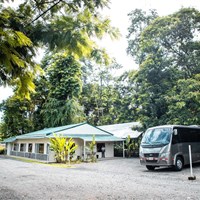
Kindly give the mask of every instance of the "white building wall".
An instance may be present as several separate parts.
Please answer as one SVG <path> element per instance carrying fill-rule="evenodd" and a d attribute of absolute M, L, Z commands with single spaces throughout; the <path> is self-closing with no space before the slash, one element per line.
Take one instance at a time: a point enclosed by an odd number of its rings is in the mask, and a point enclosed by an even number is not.
<path fill-rule="evenodd" d="M 48 158 L 48 162 L 56 162 L 55 155 L 54 151 L 49 150 Z"/>
<path fill-rule="evenodd" d="M 14 143 L 18 143 L 20 147 L 21 142 L 22 143 L 26 143 L 26 152 L 28 152 L 28 145 L 29 143 L 33 144 L 32 149 L 32 153 L 36 153 L 35 150 L 36 150 L 35 148 L 35 144 L 40 143 L 44 143 L 44 154 L 48 153 L 47 152 L 47 143 L 49 143 L 49 139 L 48 138 L 45 138 L 41 139 L 24 139 L 18 140 Z"/>
<path fill-rule="evenodd" d="M 77 139 L 74 139 L 75 144 L 79 146 L 78 147 L 75 152 L 75 156 L 74 154 L 75 160 L 77 157 L 78 156 L 82 157 L 84 152 L 83 151 L 84 147 L 84 143 L 82 139 L 75 138 Z"/>
<path fill-rule="evenodd" d="M 105 143 L 105 159 L 106 157 L 109 158 L 114 157 L 114 142 L 97 142 L 100 143 Z M 102 158 L 102 152 L 98 152 L 96 153 L 98 156 L 98 158 Z"/>
<path fill-rule="evenodd" d="M 114 143 L 112 142 L 108 142 L 110 143 L 105 143 L 105 157 L 114 157 Z"/>
<path fill-rule="evenodd" d="M 75 138 L 77 139 L 73 139 L 76 145 L 78 145 L 78 147 L 75 151 L 74 158 L 72 159 L 77 159 L 78 156 L 80 156 L 80 159 L 83 155 L 83 153 L 84 143 L 82 139 Z M 54 162 L 56 161 L 54 155 L 55 157 L 55 153 L 53 151 L 49 150 L 49 156 L 48 161 L 50 162 Z"/>
<path fill-rule="evenodd" d="M 51 143 L 50 142 L 48 138 L 45 138 L 41 139 L 25 139 L 17 140 L 15 143 L 20 144 L 19 145 L 19 150 L 17 151 L 20 151 L 20 145 L 21 143 L 25 143 L 26 145 L 26 152 L 28 152 L 28 144 L 32 143 L 30 144 L 34 145 L 32 147 L 32 153 L 36 153 L 35 144 L 39 143 L 43 143 L 44 145 L 44 154 L 48 154 L 48 161 L 51 162 L 55 162 L 55 155 L 53 151 L 49 150 L 49 154 L 47 151 L 47 145 Z M 80 158 L 83 158 L 84 150 L 84 142 L 82 139 L 76 138 L 74 140 L 75 142 L 78 146 L 77 150 L 75 152 L 74 159 L 77 159 L 78 156 L 80 156 Z M 114 157 L 114 143 L 112 142 L 105 142 L 105 157 Z M 13 149 L 13 143 L 7 143 L 7 155 L 10 155 L 10 151 L 14 150 Z M 102 157 L 102 153 L 101 152 L 97 152 L 97 156 L 98 154 L 100 159 Z M 90 142 L 86 142 L 86 146 L 88 146 Z M 96 150 L 96 146 L 94 150 L 95 152 Z"/>

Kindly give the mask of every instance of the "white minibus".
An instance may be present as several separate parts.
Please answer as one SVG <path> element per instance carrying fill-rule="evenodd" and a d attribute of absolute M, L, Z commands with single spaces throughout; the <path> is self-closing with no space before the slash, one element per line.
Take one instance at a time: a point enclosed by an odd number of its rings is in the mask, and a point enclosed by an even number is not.
<path fill-rule="evenodd" d="M 176 171 L 181 171 L 184 165 L 189 164 L 189 151 L 188 146 L 191 145 L 192 158 L 192 162 L 200 162 L 200 127 L 196 126 L 169 125 L 162 126 L 158 126 L 147 129 L 143 136 L 140 146 L 139 154 L 140 156 L 140 164 L 145 165 L 148 170 L 154 170 L 156 167 L 165 166 L 173 167 Z"/>

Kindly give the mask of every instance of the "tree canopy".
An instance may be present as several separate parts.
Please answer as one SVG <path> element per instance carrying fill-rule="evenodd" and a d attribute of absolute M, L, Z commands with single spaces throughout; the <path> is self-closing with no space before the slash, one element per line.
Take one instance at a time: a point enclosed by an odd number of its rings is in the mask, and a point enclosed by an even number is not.
<path fill-rule="evenodd" d="M 99 52 L 108 62 L 108 58 L 105 52 L 99 48 L 94 41 L 93 38 L 102 38 L 104 34 L 107 34 L 114 38 L 119 36 L 118 30 L 110 26 L 110 20 L 107 18 L 103 18 L 97 10 L 109 5 L 107 0 L 95 1 L 84 1 L 80 0 L 74 1 L 64 1 L 60 0 L 56 1 L 47 1 L 41 0 L 37 1 L 29 0 L 18 5 L 16 9 L 9 7 L 1 1 L 0 4 L 0 43 L 1 47 L 0 52 L 0 85 L 8 85 L 16 87 L 18 96 L 23 97 L 30 98 L 30 92 L 35 91 L 34 78 L 43 71 L 34 58 L 39 47 L 45 48 L 50 52 L 54 53 L 63 50 L 69 55 L 71 55 L 78 59 L 82 57 L 93 57 Z"/>
<path fill-rule="evenodd" d="M 119 76 L 114 75 L 121 66 L 109 58 L 104 49 L 99 49 L 95 42 L 94 37 L 101 38 L 105 33 L 117 38 L 118 32 L 110 26 L 110 21 L 101 17 L 96 9 L 108 1 L 98 1 L 98 6 L 94 6 L 95 1 L 74 1 L 70 4 L 62 1 L 48 4 L 41 0 L 41 4 L 36 6 L 31 18 L 26 19 L 26 26 L 19 30 L 25 39 L 30 40 L 30 44 L 22 45 L 27 51 L 34 65 L 33 57 L 36 49 L 42 45 L 46 47 L 46 53 L 39 70 L 44 72 L 42 76 L 36 76 L 32 81 L 36 87 L 35 92 L 30 94 L 30 99 L 21 99 L 15 96 L 8 99 L 1 106 L 1 110 L 4 110 L 3 122 L 0 129 L 3 138 L 42 128 L 76 123 L 86 120 L 91 124 L 98 125 L 120 123 L 134 121 L 140 121 L 145 129 L 151 126 L 166 124 L 181 124 L 185 125 L 200 124 L 199 108 L 200 96 L 200 42 L 199 38 L 200 24 L 200 12 L 192 8 L 184 8 L 167 16 L 159 17 L 155 9 L 147 12 L 137 9 L 129 14 L 131 23 L 127 37 L 128 41 L 127 53 L 129 53 L 140 67 L 136 70 L 127 71 Z M 14 78 L 6 72 L 7 78 L 5 82 L 2 78 L 1 84 L 5 83 L 17 85 L 16 91 L 20 89 L 20 78 Z M 18 8 L 28 12 L 28 7 L 36 2 L 29 1 Z M 27 72 L 36 75 L 34 71 L 35 67 L 28 67 Z M 44 14 L 46 8 L 50 10 Z M 60 11 L 61 5 L 65 5 Z M 13 12 L 20 14 L 17 10 Z M 63 11 L 62 15 L 57 13 Z"/>
<path fill-rule="evenodd" d="M 138 71 L 134 76 L 133 80 L 133 84 L 136 84 L 138 88 L 137 98 L 140 109 L 138 111 L 138 116 L 146 127 L 163 124 L 175 123 L 188 124 L 195 123 L 199 124 L 198 109 L 193 105 L 197 103 L 193 98 L 194 93 L 198 96 L 199 87 L 196 83 L 200 72 L 200 67 L 199 58 L 200 54 L 199 37 L 198 39 L 200 23 L 200 12 L 191 8 L 184 8 L 173 14 L 163 17 L 155 17 L 153 12 L 150 17 L 145 15 L 145 13 L 140 12 L 140 17 L 131 15 L 132 21 L 137 21 L 144 28 L 140 29 L 139 35 L 137 31 L 133 29 L 129 29 L 130 31 L 128 36 L 129 42 L 128 51 L 131 55 L 134 51 L 134 57 L 138 62 L 140 67 Z M 190 116 L 190 119 L 186 119 L 189 111 L 193 111 L 194 116 Z M 144 24 L 140 19 L 152 19 L 143 25 Z M 139 37 L 139 39 L 132 39 L 135 32 Z M 190 86 L 191 82 L 193 86 Z"/>

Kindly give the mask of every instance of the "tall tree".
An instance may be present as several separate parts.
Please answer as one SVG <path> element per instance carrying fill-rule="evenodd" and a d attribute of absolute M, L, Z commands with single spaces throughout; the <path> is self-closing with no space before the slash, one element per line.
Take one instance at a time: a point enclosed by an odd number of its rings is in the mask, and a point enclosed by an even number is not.
<path fill-rule="evenodd" d="M 177 84 L 166 98 L 167 103 L 169 104 L 169 108 L 167 114 L 168 118 L 167 116 L 168 123 L 179 124 L 188 125 L 192 124 L 195 125 L 199 125 L 200 123 L 200 73 L 193 78 L 186 79 L 182 79 L 178 80 Z"/>
<path fill-rule="evenodd" d="M 11 137 L 14 136 L 24 134 L 33 130 L 33 118 L 34 106 L 29 100 L 21 101 L 20 99 L 13 97 L 10 98 L 1 104 L 1 108 L 0 106 L 1 111 L 4 111 L 3 121 L 1 124 L 0 130 L 2 135 L 3 135 L 3 138 Z"/>
<path fill-rule="evenodd" d="M 143 56 L 138 56 L 143 53 L 141 53 L 140 44 L 140 43 L 142 39 L 142 33 L 145 29 L 146 27 L 150 25 L 152 21 L 158 17 L 156 10 L 149 10 L 149 12 L 146 12 L 140 9 L 136 9 L 134 10 L 128 14 L 129 18 L 129 19 L 131 22 L 130 26 L 128 28 L 128 36 L 127 34 L 128 44 L 127 53 L 131 55 L 135 60 L 138 65 L 141 61 L 141 57 Z M 138 53 L 139 51 L 140 53 Z"/>
<path fill-rule="evenodd" d="M 83 110 L 79 103 L 78 98 L 80 94 L 82 89 L 81 74 L 81 68 L 79 63 L 71 56 L 70 57 L 65 54 L 55 54 L 51 59 L 48 66 L 47 73 L 48 80 L 49 84 L 49 93 L 47 99 L 45 103 L 42 111 L 44 115 L 44 122 L 47 127 L 52 126 L 56 126 L 63 125 L 80 122 L 84 120 Z"/>
<path fill-rule="evenodd" d="M 53 51 L 61 50 L 65 49 L 68 55 L 73 55 L 77 58 L 84 56 L 91 56 L 92 52 L 99 51 L 97 46 L 92 38 L 96 37 L 100 38 L 107 33 L 113 37 L 117 37 L 117 31 L 111 28 L 109 19 L 103 19 L 97 11 L 98 9 L 108 5 L 108 0 L 96 1 L 82 0 L 66 2 L 61 0 L 53 1 L 39 1 L 29 0 L 19 4 L 18 9 L 12 9 L 1 2 L 0 7 L 0 36 L 1 40 L 0 61 L 0 85 L 17 85 L 18 96 L 30 98 L 29 92 L 34 91 L 35 86 L 33 82 L 34 76 L 38 74 L 41 70 L 33 59 L 33 58 L 38 47 L 46 47 L 48 50 Z"/>
<path fill-rule="evenodd" d="M 83 91 L 81 95 L 81 103 L 84 107 L 84 110 L 88 121 L 93 124 L 98 125 L 118 123 L 127 122 L 135 119 L 134 110 L 136 109 L 132 105 L 132 98 L 131 91 L 134 90 L 130 87 L 133 85 L 129 85 L 127 79 L 129 79 L 128 73 L 123 74 L 120 78 L 114 75 L 121 66 L 114 61 L 111 66 L 103 66 L 99 67 L 90 63 L 86 62 L 83 68 Z"/>
<path fill-rule="evenodd" d="M 109 58 L 104 49 L 99 49 L 94 40 L 95 37 L 101 39 L 106 33 L 113 38 L 117 38 L 119 34 L 118 30 L 110 26 L 110 19 L 102 17 L 99 11 L 110 3 L 106 0 L 94 1 L 85 0 L 69 1 L 56 0 L 58 1 L 42 1 L 29 0 L 22 2 L 16 9 L 8 7 L 8 4 L 0 4 L 0 42 L 2 49 L 0 49 L 0 85 L 10 85 L 15 87 L 15 91 L 19 97 L 31 98 L 30 104 L 35 108 L 32 117 L 32 126 L 36 129 L 40 129 L 46 126 L 53 126 L 80 121 L 83 117 L 83 112 L 78 100 L 81 84 L 79 80 L 79 72 L 73 71 L 73 67 L 80 72 L 77 64 L 82 57 L 86 57 L 98 63 L 109 64 Z M 67 83 L 63 77 L 62 80 L 71 87 L 71 92 L 67 91 L 62 83 L 58 80 L 58 91 L 54 88 L 48 78 L 53 76 L 53 69 L 51 75 L 38 78 L 38 74 L 47 70 L 53 59 L 46 60 L 42 70 L 33 59 L 39 47 L 45 48 L 51 57 L 57 53 L 66 55 L 63 57 L 58 55 L 54 64 L 63 64 L 67 69 L 62 68 L 66 73 L 69 70 Z M 57 117 L 54 122 L 55 117 L 50 120 L 51 115 L 48 115 L 47 108 L 49 107 L 52 115 Z M 20 106 L 29 106 L 24 104 L 23 98 L 21 100 L 17 98 L 20 102 Z M 54 67 L 55 73 L 62 75 L 62 72 L 58 72 Z M 10 109 L 5 115 L 12 115 Z M 30 92 L 35 90 L 35 93 L 30 96 Z M 73 62 L 69 61 L 69 58 L 73 58 Z M 24 120 L 28 119 L 24 114 Z M 2 125 L 8 125 L 7 122 Z M 71 85 L 68 83 L 72 80 Z M 53 85 L 56 82 L 52 81 Z"/>
<path fill-rule="evenodd" d="M 12 86 L 18 84 L 18 95 L 19 93 L 23 96 L 29 97 L 28 91 L 32 92 L 35 88 L 33 82 L 34 74 L 39 72 L 40 68 L 37 65 L 33 60 L 35 53 L 32 41 L 19 29 L 20 19 L 17 15 L 15 11 L 10 8 L 5 9 L 4 10 L 0 4 L 0 47 L 1 45 L 0 52 L 0 85 L 10 85 Z"/>
<path fill-rule="evenodd" d="M 145 127 L 162 124 L 183 122 L 185 113 L 190 109 L 190 105 L 185 102 L 187 98 L 184 92 L 184 87 L 179 87 L 179 90 L 176 89 L 177 84 L 183 84 L 185 81 L 189 83 L 184 85 L 189 87 L 190 79 L 193 79 L 199 72 L 200 68 L 199 61 L 200 51 L 199 40 L 197 36 L 199 33 L 199 15 L 199 11 L 189 8 L 187 9 L 182 9 L 175 13 L 165 17 L 158 17 L 150 22 L 140 33 L 140 39 L 133 43 L 131 37 L 134 32 L 130 33 L 128 37 L 130 39 L 129 48 L 130 53 L 131 45 L 133 44 L 134 58 L 139 62 L 140 67 L 134 78 L 134 84 L 138 86 L 139 92 L 137 96 L 139 106 L 138 115 Z M 174 91 L 179 92 L 179 99 L 181 97 L 187 106 L 183 107 L 184 109 L 181 116 L 177 116 L 175 121 L 171 109 L 175 108 L 170 104 L 174 101 L 167 101 L 167 99 L 173 99 Z M 198 118 L 197 114 L 193 119 Z M 189 124 L 189 121 L 188 121 L 183 124 Z M 135 49 L 139 49 L 136 53 Z"/>

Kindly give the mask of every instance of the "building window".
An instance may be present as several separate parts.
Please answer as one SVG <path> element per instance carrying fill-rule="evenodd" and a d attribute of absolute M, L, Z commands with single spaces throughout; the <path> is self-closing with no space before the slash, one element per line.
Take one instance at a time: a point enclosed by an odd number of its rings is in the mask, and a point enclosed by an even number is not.
<path fill-rule="evenodd" d="M 102 152 L 102 150 L 105 150 L 105 143 L 97 143 L 97 152 Z"/>
<path fill-rule="evenodd" d="M 21 143 L 20 146 L 20 150 L 21 152 L 25 152 L 26 150 L 26 144 L 25 143 Z"/>
<path fill-rule="evenodd" d="M 19 144 L 15 143 L 13 145 L 13 151 L 18 151 L 19 149 Z"/>
<path fill-rule="evenodd" d="M 32 143 L 29 143 L 28 146 L 28 152 L 31 153 L 32 153 Z"/>
<path fill-rule="evenodd" d="M 39 153 L 44 154 L 44 144 L 40 143 L 38 144 L 36 144 L 36 153 Z"/>

